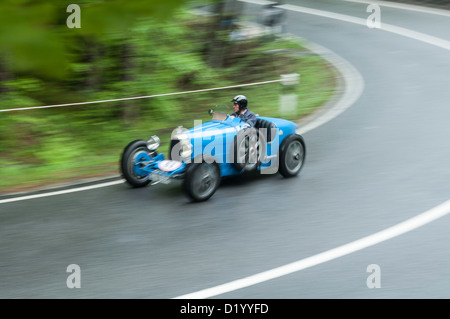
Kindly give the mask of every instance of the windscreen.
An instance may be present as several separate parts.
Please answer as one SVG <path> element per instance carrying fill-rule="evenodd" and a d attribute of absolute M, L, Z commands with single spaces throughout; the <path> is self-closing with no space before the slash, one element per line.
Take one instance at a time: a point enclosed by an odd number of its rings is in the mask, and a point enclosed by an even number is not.
<path fill-rule="evenodd" d="M 222 121 L 226 119 L 227 118 L 227 114 L 224 113 L 214 112 L 212 119 L 214 120 L 218 120 Z"/>
<path fill-rule="evenodd" d="M 212 109 L 213 113 L 212 116 L 212 120 L 218 120 L 222 121 L 226 119 L 228 114 L 229 114 L 233 113 L 233 109 L 229 105 L 219 104 L 220 105 L 215 105 Z"/>

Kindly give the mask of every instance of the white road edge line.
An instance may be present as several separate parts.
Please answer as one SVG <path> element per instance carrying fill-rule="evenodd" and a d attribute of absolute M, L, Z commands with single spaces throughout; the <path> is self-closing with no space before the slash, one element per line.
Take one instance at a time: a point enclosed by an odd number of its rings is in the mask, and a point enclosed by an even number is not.
<path fill-rule="evenodd" d="M 393 25 L 384 23 L 381 23 L 381 27 L 378 29 L 384 31 L 393 33 L 402 36 L 426 43 L 448 50 L 450 50 L 450 41 L 444 40 L 440 38 L 408 29 Z M 361 25 L 367 27 L 367 20 L 347 15 L 304 7 L 287 4 L 278 6 L 276 7 L 291 11 L 319 16 L 323 17 L 342 21 Z M 378 30 L 375 28 L 373 29 L 368 29 L 373 31 Z M 249 0 L 238 0 L 244 2 Z"/>
<path fill-rule="evenodd" d="M 247 287 L 299 271 L 349 254 L 374 245 L 413 230 L 444 216 L 450 213 L 450 199 L 442 204 L 412 218 L 384 230 L 352 242 L 324 252 L 292 263 L 247 277 L 214 287 L 207 289 L 173 298 L 174 299 L 202 299 L 212 297 L 239 289 Z"/>
<path fill-rule="evenodd" d="M 428 14 L 432 14 L 444 16 L 450 16 L 450 11 L 443 9 L 427 7 L 417 5 L 400 3 L 396 3 L 379 0 L 341 0 L 344 2 L 350 2 L 364 4 L 376 4 L 380 6 L 388 7 L 396 9 L 414 11 Z M 245 2 L 253 4 L 266 6 L 272 4 L 279 4 L 275 1 L 259 0 L 239 0 L 237 1 Z"/>
<path fill-rule="evenodd" d="M 425 225 L 450 213 L 450 199 L 442 204 L 435 207 L 425 212 L 396 225 L 374 234 L 330 250 L 286 265 L 263 272 L 237 280 L 221 285 L 176 297 L 172 299 L 202 299 L 212 297 L 243 288 L 283 276 L 317 265 L 346 255 L 374 245 L 405 233 Z M 449 50 L 450 50 L 450 42 L 434 37 L 407 29 L 395 26 L 383 24 L 383 30 L 395 33 Z M 334 19 L 342 20 L 348 22 L 366 25 L 366 20 L 340 14 L 302 7 L 290 5 L 282 5 L 278 7 L 288 10 L 317 15 Z M 238 0 L 244 2 L 257 3 L 259 0 Z"/>
<path fill-rule="evenodd" d="M 396 9 L 414 11 L 422 13 L 439 15 L 444 16 L 450 17 L 450 11 L 443 9 L 433 8 L 417 5 L 398 3 L 384 1 L 364 0 L 343 0 L 341 1 L 350 2 L 364 4 L 376 4 L 383 7 L 387 7 Z"/>
<path fill-rule="evenodd" d="M 82 187 L 80 187 L 76 188 L 50 192 L 38 194 L 23 196 L 0 200 L 0 204 L 20 201 L 38 198 L 40 198 L 52 196 L 65 194 L 83 191 L 88 190 L 110 186 L 124 183 L 125 180 L 120 180 L 114 181 Z"/>
<path fill-rule="evenodd" d="M 278 3 L 274 1 L 258 0 L 239 0 L 237 1 L 245 2 L 253 4 L 260 5 L 264 6 L 272 4 L 276 4 Z"/>
<path fill-rule="evenodd" d="M 333 97 L 329 103 L 333 103 L 333 105 L 330 109 L 322 108 L 312 114 L 301 121 L 305 125 L 300 125 L 296 132 L 299 134 L 303 134 L 312 130 L 330 121 L 352 106 L 360 97 L 364 89 L 364 79 L 356 68 L 346 60 L 337 54 L 330 50 L 315 43 L 304 40 L 305 44 L 309 50 L 321 56 L 337 69 L 341 76 L 341 80 L 345 83 L 341 86 L 345 89 L 343 93 L 337 92 L 340 96 L 337 102 L 333 101 Z"/>

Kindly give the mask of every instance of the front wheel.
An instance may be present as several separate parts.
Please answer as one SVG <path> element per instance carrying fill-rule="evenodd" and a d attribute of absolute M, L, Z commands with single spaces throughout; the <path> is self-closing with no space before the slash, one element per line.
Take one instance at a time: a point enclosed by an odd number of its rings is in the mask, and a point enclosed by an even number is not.
<path fill-rule="evenodd" d="M 142 187 L 147 185 L 150 181 L 147 173 L 141 170 L 141 169 L 145 162 L 151 159 L 148 148 L 147 149 L 146 141 L 142 140 L 135 140 L 127 145 L 122 154 L 120 164 L 120 168 L 122 175 L 129 184 L 134 187 Z"/>
<path fill-rule="evenodd" d="M 295 134 L 291 134 L 285 138 L 280 147 L 279 156 L 279 171 L 282 176 L 287 177 L 292 177 L 298 175 L 304 163 L 305 158 L 306 154 L 306 150 L 304 141 L 301 135 Z"/>
<path fill-rule="evenodd" d="M 193 163 L 188 166 L 185 176 L 183 186 L 186 195 L 191 199 L 196 202 L 206 201 L 214 194 L 218 187 L 220 183 L 220 169 L 217 163 L 209 163 L 204 161 L 201 163 Z"/>

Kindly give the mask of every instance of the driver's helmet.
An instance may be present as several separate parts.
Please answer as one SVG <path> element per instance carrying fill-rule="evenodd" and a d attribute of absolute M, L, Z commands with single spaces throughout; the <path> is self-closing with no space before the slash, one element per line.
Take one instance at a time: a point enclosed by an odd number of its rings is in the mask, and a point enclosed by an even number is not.
<path fill-rule="evenodd" d="M 243 109 L 247 108 L 248 101 L 247 100 L 246 96 L 242 95 L 236 95 L 232 100 L 233 103 L 237 103 L 239 106 L 239 110 L 241 111 Z"/>

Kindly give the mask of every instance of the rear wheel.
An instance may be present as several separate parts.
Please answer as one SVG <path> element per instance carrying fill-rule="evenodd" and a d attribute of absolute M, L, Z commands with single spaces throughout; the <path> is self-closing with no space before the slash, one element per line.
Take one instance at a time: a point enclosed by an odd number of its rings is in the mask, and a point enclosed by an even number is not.
<path fill-rule="evenodd" d="M 147 147 L 146 141 L 142 140 L 135 140 L 127 145 L 123 152 L 121 157 L 120 168 L 122 175 L 129 184 L 134 187 L 142 187 L 147 185 L 150 181 L 146 172 L 141 169 L 144 165 L 144 163 L 150 160 L 152 156 L 148 153 L 150 152 Z"/>
<path fill-rule="evenodd" d="M 213 162 L 208 161 L 204 161 L 201 163 L 193 163 L 189 165 L 186 171 L 183 186 L 186 195 L 191 199 L 196 202 L 206 201 L 214 194 L 218 187 L 220 183 L 220 169 L 218 164 Z"/>
<path fill-rule="evenodd" d="M 303 139 L 301 135 L 295 134 L 291 134 L 285 138 L 280 147 L 279 158 L 279 173 L 285 177 L 292 177 L 298 175 L 304 163 L 306 152 L 305 144 Z"/>

